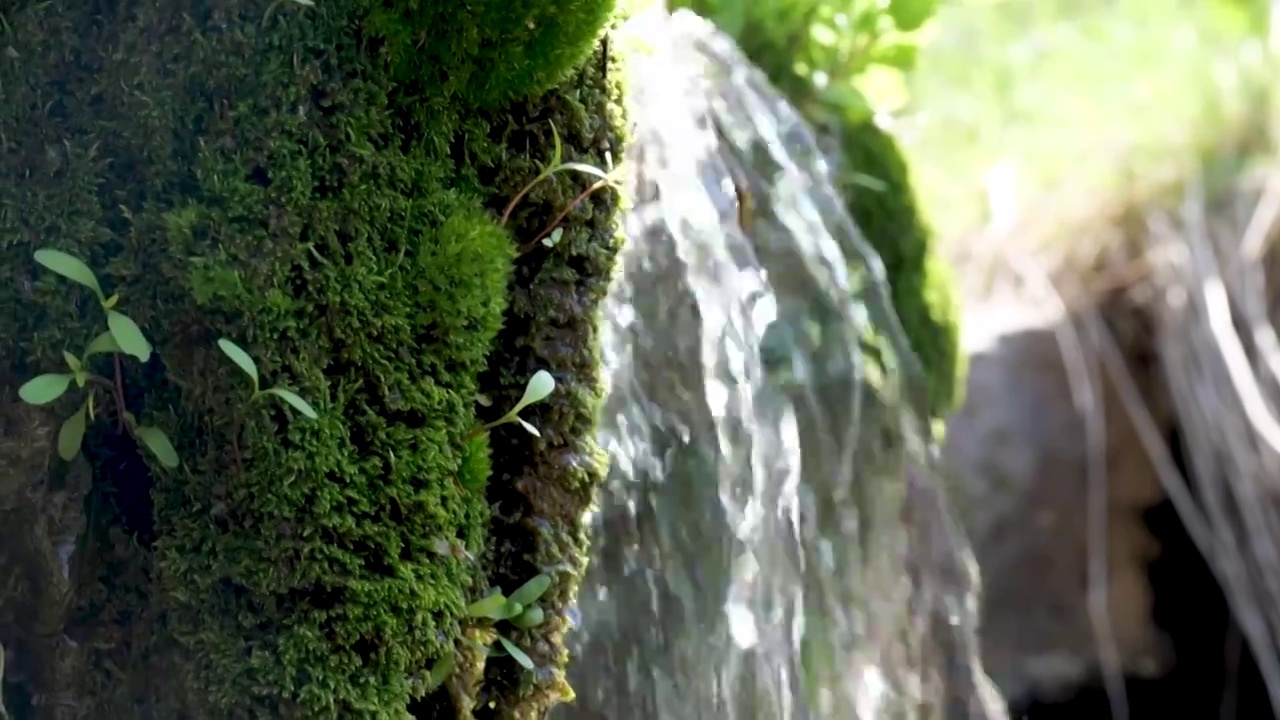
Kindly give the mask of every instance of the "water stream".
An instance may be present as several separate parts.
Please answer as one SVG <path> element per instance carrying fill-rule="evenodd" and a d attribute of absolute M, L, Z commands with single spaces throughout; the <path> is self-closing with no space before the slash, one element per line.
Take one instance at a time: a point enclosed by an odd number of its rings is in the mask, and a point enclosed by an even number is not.
<path fill-rule="evenodd" d="M 999 702 L 975 664 L 973 568 L 946 509 L 923 414 L 923 379 L 890 307 L 880 263 L 842 207 L 817 140 L 794 111 L 726 38 L 693 14 L 655 12 L 634 19 L 627 32 L 645 39 L 647 57 L 633 64 L 634 192 L 621 273 L 605 308 L 604 358 L 610 385 L 600 429 L 613 466 L 597 512 L 595 555 L 580 597 L 573 675 L 579 699 L 556 717 L 598 720 L 740 720 L 999 717 Z"/>

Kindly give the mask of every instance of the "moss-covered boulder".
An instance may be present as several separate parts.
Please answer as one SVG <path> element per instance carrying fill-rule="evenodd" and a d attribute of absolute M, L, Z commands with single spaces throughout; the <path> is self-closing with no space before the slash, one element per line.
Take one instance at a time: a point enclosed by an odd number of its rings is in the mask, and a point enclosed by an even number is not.
<path fill-rule="evenodd" d="M 593 309 L 603 294 L 616 252 L 617 198 L 605 189 L 582 196 L 594 178 L 562 173 L 540 182 L 509 208 L 561 145 L 564 159 L 604 166 L 621 152 L 619 91 L 601 35 L 613 14 L 613 0 L 374 3 L 363 0 L 104 0 L 89 3 L 16 0 L 0 11 L 0 337 L 0 389 L 41 373 L 65 371 L 64 349 L 77 356 L 109 325 L 94 293 L 36 264 L 34 251 L 52 247 L 83 259 L 154 349 L 145 362 L 109 351 L 88 359 L 99 378 L 43 407 L 69 418 L 91 393 L 93 413 L 80 452 L 93 470 L 84 530 L 73 555 L 74 597 L 59 629 L 82 662 L 35 668 L 42 654 L 17 655 L 9 670 L 9 710 L 19 717 L 160 718 L 385 718 L 466 716 L 531 718 L 570 694 L 563 681 L 562 609 L 574 598 L 586 541 L 580 518 L 603 474 L 592 438 L 592 411 L 599 392 Z M 552 576 L 543 625 L 508 635 L 538 666 L 529 673 L 508 656 L 479 664 L 463 633 L 482 624 L 465 611 L 492 584 L 509 591 L 540 572 Z M 474 432 L 515 402 L 529 377 L 544 368 L 559 384 L 548 401 L 521 414 L 541 437 L 514 426 Z M 314 419 L 256 385 L 217 343 L 225 337 L 255 361 L 261 386 L 291 389 L 316 410 Z M 476 697 L 460 698 L 430 672 L 455 656 Z M 22 617 L 40 597 L 15 585 L 0 595 L 0 617 Z M 165 433 L 180 460 L 176 468 L 141 446 L 143 425 Z M 34 647 L 17 625 L 0 629 L 0 642 L 10 648 Z M 566 209 L 554 248 L 533 241 Z M 50 452 L 46 465 L 59 477 L 66 466 Z M 32 699 L 58 692 L 62 706 Z"/>
<path fill-rule="evenodd" d="M 746 0 L 679 0 L 672 4 L 690 9 L 708 19 L 735 38 L 743 51 L 815 128 L 830 138 L 837 172 L 836 183 L 847 199 L 848 210 L 884 263 L 894 305 L 909 340 L 928 377 L 930 411 L 939 418 L 958 405 L 965 365 L 959 346 L 959 313 L 951 277 L 919 210 L 906 163 L 893 137 L 873 122 L 870 104 L 855 87 L 855 80 L 871 67 L 907 68 L 916 56 L 913 34 L 933 14 L 933 0 L 899 0 L 887 3 L 866 3 L 859 0 L 782 0 L 768 4 Z"/>

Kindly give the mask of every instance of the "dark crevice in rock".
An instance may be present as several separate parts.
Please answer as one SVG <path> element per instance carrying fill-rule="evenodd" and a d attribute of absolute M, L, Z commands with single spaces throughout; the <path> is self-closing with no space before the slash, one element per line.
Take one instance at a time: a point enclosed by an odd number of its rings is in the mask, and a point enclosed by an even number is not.
<path fill-rule="evenodd" d="M 99 423 L 90 430 L 85 447 L 85 457 L 95 469 L 93 493 L 115 512 L 112 524 L 119 524 L 127 534 L 135 537 L 141 546 L 150 548 L 155 538 L 154 504 L 151 496 L 153 483 L 149 468 L 135 440 L 125 432 L 105 423 Z"/>
<path fill-rule="evenodd" d="M 1158 557 L 1150 563 L 1148 573 L 1154 596 L 1153 619 L 1170 641 L 1174 661 L 1166 673 L 1154 678 L 1126 677 L 1130 720 L 1162 720 L 1175 717 L 1233 720 L 1275 720 L 1252 653 L 1244 642 L 1216 578 L 1192 542 L 1170 501 L 1165 500 L 1149 509 L 1143 518 L 1162 549 Z M 1091 679 L 1058 699 L 1033 697 L 1011 704 L 1011 716 L 1016 720 L 1105 720 L 1112 717 L 1101 678 Z M 1169 442 L 1175 458 L 1184 473 L 1188 472 L 1179 435 L 1176 430 Z"/>

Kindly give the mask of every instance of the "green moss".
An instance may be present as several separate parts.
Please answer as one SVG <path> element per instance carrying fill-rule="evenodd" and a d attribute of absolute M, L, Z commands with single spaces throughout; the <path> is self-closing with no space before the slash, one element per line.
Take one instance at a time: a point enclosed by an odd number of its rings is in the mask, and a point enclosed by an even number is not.
<path fill-rule="evenodd" d="M 447 89 L 471 105 L 493 106 L 545 92 L 566 79 L 585 59 L 596 37 L 613 12 L 616 0 L 470 0 L 461 12 L 458 4 L 433 0 L 412 0 L 387 7 L 387 3 L 367 2 L 373 8 L 367 26 L 388 39 L 388 52 L 394 56 L 399 78 Z"/>
<path fill-rule="evenodd" d="M 930 233 L 917 206 L 905 161 L 893 138 L 869 120 L 840 129 L 842 156 L 836 183 L 848 202 L 848 210 L 884 263 L 894 306 L 907 336 L 927 373 L 931 414 L 944 415 L 958 403 L 963 374 L 963 360 L 959 345 L 959 316 L 948 266 L 932 251 Z"/>
<path fill-rule="evenodd" d="M 110 512 L 94 518 L 115 568 L 110 576 L 90 572 L 79 595 L 82 641 L 91 645 L 128 636 L 131 647 L 95 668 L 125 677 L 87 680 L 83 708 L 89 717 L 117 717 L 139 691 L 193 699 L 206 717 L 405 718 L 433 660 L 453 648 L 467 600 L 484 588 L 486 569 L 504 584 L 514 569 L 561 554 L 580 572 L 584 542 L 578 517 L 599 481 L 585 401 L 599 392 L 590 309 L 602 296 L 615 251 L 616 201 L 603 193 L 571 212 L 560 249 L 513 260 L 515 246 L 577 193 L 565 180 L 543 185 L 525 200 L 508 229 L 497 227 L 495 210 L 546 161 L 551 118 L 564 136 L 567 157 L 599 162 L 600 141 L 616 137 L 617 92 L 604 79 L 600 56 L 582 64 L 613 5 L 609 1 L 401 5 L 395 16 L 365 0 L 334 0 L 310 6 L 269 1 L 68 3 L 20 0 L 4 10 L 0 84 L 0 334 L 16 340 L 0 351 L 0 366 L 21 376 L 56 363 L 64 346 L 79 346 L 98 329 L 100 310 L 30 261 L 36 247 L 54 246 L 88 259 L 156 345 L 157 359 L 124 375 L 130 411 L 174 437 L 184 465 L 174 472 L 152 467 L 156 542 L 133 543 Z M 568 392 L 537 419 L 555 453 L 518 444 L 503 430 L 493 438 L 495 478 L 485 490 L 490 460 L 484 441 L 463 441 L 477 420 L 473 403 L 486 367 L 485 387 L 518 392 L 535 365 L 552 370 Z M 550 513 L 535 501 L 523 509 L 552 516 L 567 546 L 514 537 L 504 518 L 486 555 L 491 500 L 506 514 L 517 474 L 555 488 L 577 515 Z M 320 420 L 308 422 L 279 404 L 250 402 L 247 380 L 215 347 L 225 335 L 253 354 L 267 383 L 294 388 L 320 410 Z M 496 561 L 492 569 L 435 551 L 443 538 Z M 513 694 L 498 682 L 503 707 L 546 705 L 551 694 Z M 94 484 L 117 482 L 118 467 L 98 461 Z M 593 459 L 565 470 L 563 447 Z M 556 603 L 571 601 L 572 573 L 559 586 Z M 98 603 L 127 584 L 129 603 Z M 557 622 L 544 633 L 563 662 Z M 143 714 L 168 718 L 179 700 Z M 163 688 L 144 682 L 162 669 Z"/>

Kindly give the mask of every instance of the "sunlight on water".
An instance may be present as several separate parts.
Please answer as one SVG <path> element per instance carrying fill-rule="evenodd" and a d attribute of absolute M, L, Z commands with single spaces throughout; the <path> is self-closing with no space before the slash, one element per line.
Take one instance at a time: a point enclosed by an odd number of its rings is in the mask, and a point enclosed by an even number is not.
<path fill-rule="evenodd" d="M 941 545 L 961 545 L 944 520 L 922 414 L 923 380 L 888 303 L 881 265 L 843 209 L 815 139 L 796 114 L 723 36 L 692 14 L 653 12 L 634 19 L 626 33 L 643 39 L 649 53 L 632 68 L 630 105 L 636 134 L 630 163 L 635 183 L 621 273 L 606 304 L 603 355 L 610 388 L 601 418 L 601 439 L 613 462 L 596 520 L 595 551 L 582 595 L 572 681 L 579 700 L 556 713 L 560 718 L 695 720 L 939 717 L 947 695 L 963 696 L 970 690 L 945 658 L 972 648 L 971 613 L 937 638 L 937 609 L 971 594 L 972 569 L 959 558 L 938 559 Z M 908 492 L 924 497 L 915 522 L 939 525 L 927 539 L 910 530 Z M 941 562 L 960 579 L 936 582 Z M 874 350 L 866 343 L 875 334 L 888 341 Z"/>

